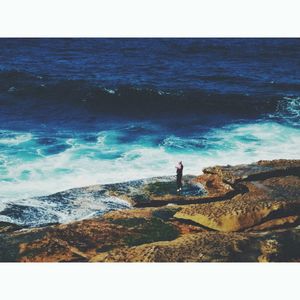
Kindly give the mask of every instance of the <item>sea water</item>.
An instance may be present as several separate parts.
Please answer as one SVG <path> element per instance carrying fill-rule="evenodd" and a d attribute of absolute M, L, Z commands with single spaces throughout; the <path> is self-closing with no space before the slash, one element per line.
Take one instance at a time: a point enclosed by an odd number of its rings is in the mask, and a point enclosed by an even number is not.
<path fill-rule="evenodd" d="M 244 164 L 264 159 L 300 159 L 300 42 L 294 39 L 75 39 L 1 39 L 0 47 L 0 213 L 13 205 L 38 206 L 46 216 L 50 209 L 44 201 L 34 198 L 48 195 L 71 188 L 99 184 L 120 182 L 156 176 L 173 175 L 177 161 L 183 160 L 185 174 L 201 174 L 202 168 L 215 165 Z M 106 210 L 94 204 L 94 209 L 77 211 L 56 219 L 60 222 L 87 217 L 93 211 Z M 119 199 L 112 199 L 100 202 L 109 210 L 110 203 L 118 203 Z M 2 220 L 15 221 L 3 213 Z M 93 207 L 95 200 L 88 202 Z"/>

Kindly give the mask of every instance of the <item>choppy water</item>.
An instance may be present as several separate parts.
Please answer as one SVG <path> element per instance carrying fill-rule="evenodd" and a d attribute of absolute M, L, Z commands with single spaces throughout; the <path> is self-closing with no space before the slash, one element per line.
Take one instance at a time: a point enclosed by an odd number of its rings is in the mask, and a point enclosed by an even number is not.
<path fill-rule="evenodd" d="M 300 43 L 298 39 L 69 39 L 1 39 L 0 44 L 0 211 L 11 205 L 26 204 L 22 199 L 47 195 L 70 188 L 102 183 L 111 183 L 155 176 L 172 175 L 177 161 L 183 160 L 186 174 L 199 174 L 202 168 L 211 165 L 248 163 L 263 159 L 288 158 L 300 158 Z M 81 211 L 83 218 L 87 211 Z"/>

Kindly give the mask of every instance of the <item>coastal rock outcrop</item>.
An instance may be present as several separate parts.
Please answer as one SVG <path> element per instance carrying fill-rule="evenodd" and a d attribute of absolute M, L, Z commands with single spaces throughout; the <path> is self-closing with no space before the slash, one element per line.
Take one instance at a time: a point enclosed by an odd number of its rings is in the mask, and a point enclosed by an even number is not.
<path fill-rule="evenodd" d="M 4 222 L 0 223 L 0 261 L 43 261 L 82 261 L 101 262 L 120 261 L 124 262 L 137 261 L 151 262 L 192 261 L 198 262 L 247 261 L 265 262 L 272 261 L 300 261 L 300 171 L 300 160 L 277 160 L 273 161 L 260 161 L 251 165 L 228 166 L 220 166 L 204 169 L 202 176 L 185 176 L 184 193 L 176 194 L 174 178 L 163 177 L 117 184 L 89 187 L 63 193 L 66 202 L 66 195 L 72 195 L 74 203 L 77 195 L 92 193 L 93 197 L 106 195 L 119 198 L 131 203 L 131 208 L 115 210 L 89 219 L 62 224 L 52 225 L 36 228 L 27 228 Z M 59 194 L 55 194 L 55 199 L 59 199 Z"/>
<path fill-rule="evenodd" d="M 300 167 L 298 161 L 283 161 L 279 160 L 272 163 L 263 161 L 251 165 L 231 167 L 216 167 L 203 170 L 206 173 L 210 173 L 221 178 L 218 180 L 229 183 L 233 189 L 239 193 L 227 200 L 185 206 L 174 216 L 183 219 L 188 219 L 215 230 L 231 232 L 244 230 L 253 227 L 257 230 L 261 230 L 288 225 L 295 225 L 299 224 L 300 207 Z"/>
<path fill-rule="evenodd" d="M 60 225 L 55 225 L 42 228 L 33 228 L 0 235 L 0 257 L 1 261 L 42 261 L 46 262 L 65 261 L 88 261 L 99 253 L 117 248 L 128 247 L 160 241 L 167 241 L 172 240 L 183 234 L 199 232 L 204 231 L 201 227 L 175 221 L 173 216 L 177 209 L 172 207 L 170 208 L 153 208 L 116 211 L 107 214 L 101 217 Z"/>
<path fill-rule="evenodd" d="M 293 230 L 291 231 L 284 231 L 260 233 L 239 233 L 203 232 L 194 234 L 184 235 L 176 239 L 169 242 L 164 241 L 141 245 L 129 248 L 120 248 L 110 251 L 101 253 L 92 258 L 90 262 L 242 262 L 299 261 L 300 242 L 299 244 L 300 230 Z"/>

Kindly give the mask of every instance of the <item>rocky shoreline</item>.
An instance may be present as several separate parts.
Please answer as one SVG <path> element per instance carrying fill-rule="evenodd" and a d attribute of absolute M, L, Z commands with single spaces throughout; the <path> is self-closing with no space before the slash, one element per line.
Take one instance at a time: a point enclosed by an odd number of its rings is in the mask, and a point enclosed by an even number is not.
<path fill-rule="evenodd" d="M 4 222 L 0 222 L 0 261 L 45 262 L 181 262 L 270 262 L 275 261 L 300 262 L 300 160 L 274 160 L 272 161 L 260 161 L 249 165 L 227 166 L 219 166 L 203 169 L 203 176 L 184 176 L 184 190 L 181 195 L 174 192 L 174 181 L 172 177 L 163 177 L 109 185 L 100 185 L 67 191 L 48 196 L 54 199 L 61 199 L 62 195 L 72 195 L 74 201 L 80 200 L 81 195 L 91 194 L 95 197 L 103 194 L 124 200 L 131 206 L 88 219 L 62 224 L 50 225 L 38 228 L 27 228 Z"/>

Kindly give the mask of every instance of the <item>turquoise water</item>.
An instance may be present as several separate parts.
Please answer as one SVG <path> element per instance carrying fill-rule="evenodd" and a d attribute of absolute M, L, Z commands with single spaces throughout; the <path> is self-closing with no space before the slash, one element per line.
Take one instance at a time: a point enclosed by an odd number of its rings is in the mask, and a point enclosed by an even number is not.
<path fill-rule="evenodd" d="M 211 129 L 201 133 L 194 132 L 188 136 L 172 134 L 164 135 L 160 127 L 152 128 L 151 136 L 143 133 L 131 137 L 131 142 L 126 136 L 137 128 L 148 128 L 146 123 L 137 123 L 124 128 L 79 134 L 66 131 L 48 132 L 28 132 L 5 130 L 0 130 L 0 180 L 1 184 L 0 197 L 3 202 L 36 196 L 46 195 L 71 188 L 101 183 L 111 183 L 155 176 L 170 175 L 174 174 L 174 166 L 179 160 L 183 160 L 186 174 L 200 174 L 203 167 L 215 165 L 250 163 L 262 159 L 291 158 L 299 158 L 300 140 L 300 129 L 269 121 L 252 123 L 232 124 L 218 128 Z"/>

